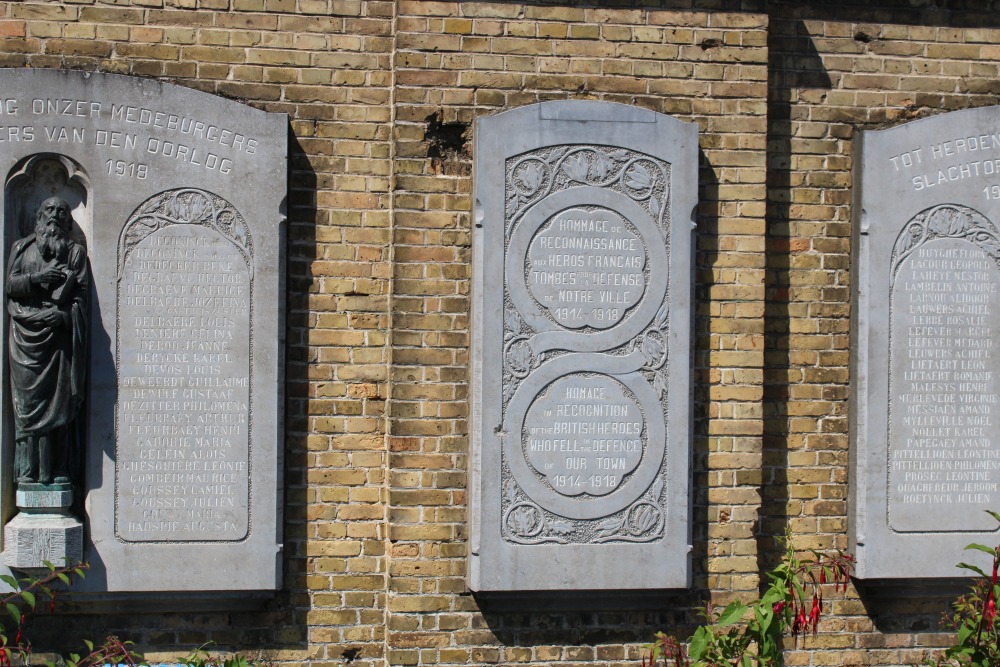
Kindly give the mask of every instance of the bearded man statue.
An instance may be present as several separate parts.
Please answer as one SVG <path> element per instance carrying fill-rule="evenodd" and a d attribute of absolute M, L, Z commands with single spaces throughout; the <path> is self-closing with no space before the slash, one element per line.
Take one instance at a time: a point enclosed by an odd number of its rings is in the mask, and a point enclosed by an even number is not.
<path fill-rule="evenodd" d="M 86 377 L 89 285 L 90 281 L 85 247 L 70 239 L 72 219 L 69 205 L 62 198 L 52 197 L 43 202 L 36 213 L 34 233 L 15 242 L 11 250 L 6 277 L 7 308 L 10 318 L 9 345 L 10 379 L 15 427 L 15 477 L 19 484 L 69 484 L 75 471 Z"/>

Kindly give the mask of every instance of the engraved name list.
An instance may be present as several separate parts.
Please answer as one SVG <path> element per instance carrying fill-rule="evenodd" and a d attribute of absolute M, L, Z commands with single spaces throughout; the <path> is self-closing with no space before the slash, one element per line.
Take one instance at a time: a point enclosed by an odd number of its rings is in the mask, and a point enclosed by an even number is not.
<path fill-rule="evenodd" d="M 919 244 L 899 263 L 892 290 L 889 479 L 889 524 L 897 531 L 962 530 L 966 515 L 979 522 L 978 508 L 995 504 L 1000 497 L 1000 449 L 995 447 L 993 438 L 1000 395 L 1000 386 L 994 370 L 994 301 L 998 295 L 998 271 L 994 260 L 982 249 L 962 238 L 939 236 Z M 953 518 L 945 526 L 936 512 L 947 512 Z M 938 217 L 959 215 L 950 211 L 939 211 Z"/>
<path fill-rule="evenodd" d="M 119 353 L 119 503 L 116 528 L 121 539 L 136 541 L 229 541 L 244 538 L 249 528 L 250 326 L 251 273 L 243 250 L 215 228 L 196 224 L 174 224 L 156 230 L 128 247 L 120 283 Z M 188 193 L 191 202 L 204 201 L 204 195 Z"/>

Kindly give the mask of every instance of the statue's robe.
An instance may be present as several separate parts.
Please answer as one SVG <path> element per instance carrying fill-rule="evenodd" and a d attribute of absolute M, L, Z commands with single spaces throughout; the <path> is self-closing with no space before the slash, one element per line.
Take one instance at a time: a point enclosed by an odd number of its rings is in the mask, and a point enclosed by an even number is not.
<path fill-rule="evenodd" d="M 70 426 L 79 414 L 85 395 L 89 285 L 90 281 L 86 252 L 80 244 L 69 242 L 64 263 L 55 260 L 47 261 L 40 256 L 34 235 L 16 241 L 12 248 L 6 278 L 7 305 L 10 318 L 9 343 L 10 374 L 16 437 L 19 441 L 28 436 L 41 435 L 63 426 Z M 55 266 L 68 276 L 63 284 L 51 289 L 30 283 L 30 274 Z M 38 313 L 54 306 L 66 314 L 67 326 L 50 326 L 33 320 Z M 72 443 L 75 434 L 67 433 Z M 23 462 L 17 461 L 14 467 L 20 467 Z"/>

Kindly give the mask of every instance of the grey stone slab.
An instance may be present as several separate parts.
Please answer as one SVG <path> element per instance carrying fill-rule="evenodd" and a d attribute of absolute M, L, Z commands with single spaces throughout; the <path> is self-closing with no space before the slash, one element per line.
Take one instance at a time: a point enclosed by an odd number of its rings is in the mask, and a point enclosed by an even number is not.
<path fill-rule="evenodd" d="M 693 213 L 697 199 L 697 126 L 646 110 L 606 102 L 562 101 L 529 106 L 480 119 L 476 128 L 473 254 L 472 455 L 471 461 L 469 587 L 477 591 L 665 589 L 687 587 L 690 578 L 689 471 L 691 424 L 691 296 Z"/>
<path fill-rule="evenodd" d="M 81 562 L 83 558 L 83 523 L 76 518 L 65 513 L 48 513 L 38 514 L 21 512 L 4 526 L 4 547 L 2 555 L 5 566 L 24 570 L 47 569 L 46 561 L 55 565 Z"/>
<path fill-rule="evenodd" d="M 970 542 L 996 543 L 1000 537 L 997 522 L 984 511 L 1000 509 L 1000 351 L 995 340 L 1000 331 L 1000 106 L 949 113 L 884 130 L 862 132 L 856 141 L 855 162 L 851 407 L 850 538 L 858 559 L 857 577 L 875 579 L 955 577 L 964 573 L 955 566 L 960 560 L 989 562 L 963 549 Z"/>
<path fill-rule="evenodd" d="M 23 510 L 47 510 L 68 508 L 72 505 L 73 497 L 73 491 L 70 484 L 28 484 L 22 483 L 17 486 L 15 497 L 16 506 Z"/>
<path fill-rule="evenodd" d="M 31 228 L 30 217 L 41 200 L 56 193 L 71 203 L 77 238 L 87 246 L 93 283 L 85 502 L 88 537 L 85 558 L 95 565 L 83 586 L 108 591 L 263 590 L 280 587 L 284 299 L 283 227 L 287 177 L 287 118 L 282 114 L 269 114 L 229 100 L 158 81 L 97 73 L 0 69 L 0 161 L 6 181 L 3 193 L 5 248 Z M 7 424 L 1 455 L 9 461 L 11 432 Z M 2 487 L 12 488 L 6 465 Z"/>
<path fill-rule="evenodd" d="M 119 477 L 117 535 L 131 542 L 238 541 L 247 536 L 250 526 L 250 408 L 252 293 L 254 285 L 252 247 L 237 243 L 220 229 L 180 221 L 148 232 L 142 221 L 161 216 L 187 194 L 219 216 L 228 213 L 247 239 L 245 221 L 231 205 L 196 194 L 169 192 L 150 204 L 126 225 L 120 258 L 123 269 L 119 285 L 119 342 L 117 364 L 119 376 Z"/>

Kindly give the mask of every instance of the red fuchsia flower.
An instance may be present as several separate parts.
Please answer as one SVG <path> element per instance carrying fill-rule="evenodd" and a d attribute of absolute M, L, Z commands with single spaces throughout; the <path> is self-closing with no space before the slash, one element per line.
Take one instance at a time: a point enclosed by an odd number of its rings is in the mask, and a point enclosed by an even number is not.
<path fill-rule="evenodd" d="M 786 606 L 786 601 L 783 600 L 778 602 L 773 605 L 773 611 L 775 615 L 781 614 L 784 610 Z"/>
<path fill-rule="evenodd" d="M 820 573 L 819 580 L 820 584 L 825 584 L 826 582 L 826 568 L 821 568 Z"/>
<path fill-rule="evenodd" d="M 855 557 L 849 554 L 843 554 L 841 563 L 839 565 L 843 578 L 843 590 L 846 592 L 850 579 L 850 572 L 855 562 Z"/>
<path fill-rule="evenodd" d="M 799 607 L 795 615 L 791 631 L 793 636 L 796 636 L 800 633 L 804 633 L 808 627 L 808 620 L 804 605 Z"/>
<path fill-rule="evenodd" d="M 991 589 L 987 602 L 984 614 L 984 619 L 986 622 L 988 627 L 992 627 L 997 614 L 997 606 L 993 590 Z"/>
<path fill-rule="evenodd" d="M 817 632 L 818 624 L 821 612 L 818 596 L 814 592 L 811 611 L 809 619 L 813 629 L 814 634 Z"/>

